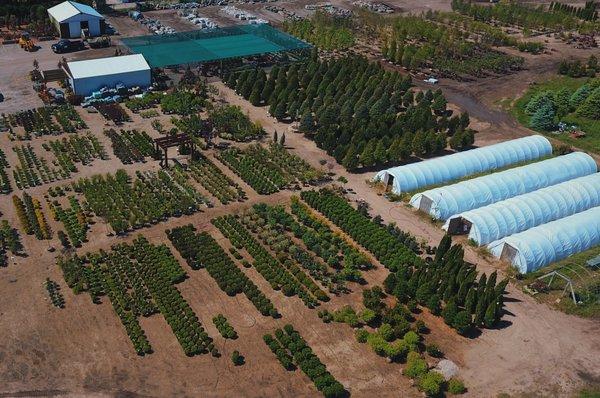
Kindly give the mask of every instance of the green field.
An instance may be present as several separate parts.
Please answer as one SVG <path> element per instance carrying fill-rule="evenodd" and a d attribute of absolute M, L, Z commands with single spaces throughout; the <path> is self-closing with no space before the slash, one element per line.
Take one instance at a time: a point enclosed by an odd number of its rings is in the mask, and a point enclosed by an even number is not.
<path fill-rule="evenodd" d="M 570 125 L 575 125 L 587 134 L 586 137 L 576 139 L 569 136 L 569 133 L 554 134 L 546 132 L 541 132 L 549 136 L 560 140 L 568 144 L 584 150 L 596 153 L 600 153 L 600 120 L 594 120 L 583 118 L 571 113 L 560 120 Z M 547 90 L 557 91 L 563 88 L 568 88 L 573 91 L 585 83 L 589 79 L 585 78 L 572 78 L 564 76 L 560 76 L 553 79 L 538 83 L 534 85 L 520 98 L 514 102 L 511 112 L 516 119 L 524 126 L 529 127 L 530 116 L 524 111 L 527 104 L 537 93 Z"/>

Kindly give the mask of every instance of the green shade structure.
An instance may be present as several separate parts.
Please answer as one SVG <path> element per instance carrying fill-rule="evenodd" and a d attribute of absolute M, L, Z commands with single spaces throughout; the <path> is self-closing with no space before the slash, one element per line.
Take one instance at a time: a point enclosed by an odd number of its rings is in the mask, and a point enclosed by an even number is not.
<path fill-rule="evenodd" d="M 267 24 L 250 24 L 204 30 L 197 30 L 165 35 L 152 35 L 122 39 L 123 44 L 127 46 L 133 53 L 142 54 L 152 67 L 162 67 L 196 63 L 203 63 L 235 58 L 307 49 L 312 48 L 309 44 L 278 30 Z"/>

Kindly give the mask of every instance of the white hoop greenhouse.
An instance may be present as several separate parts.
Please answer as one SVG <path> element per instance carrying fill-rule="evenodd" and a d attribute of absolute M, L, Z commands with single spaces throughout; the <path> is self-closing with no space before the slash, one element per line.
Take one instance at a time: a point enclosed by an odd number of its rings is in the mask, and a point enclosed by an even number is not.
<path fill-rule="evenodd" d="M 414 195 L 410 201 L 411 205 L 429 214 L 436 219 L 446 220 L 453 215 L 484 206 L 522 194 L 530 192 L 565 181 L 597 172 L 597 165 L 592 157 L 582 152 L 576 152 L 570 154 L 511 169 L 446 186 L 425 191 Z"/>
<path fill-rule="evenodd" d="M 447 220 L 442 228 L 452 233 L 469 233 L 468 237 L 479 245 L 483 245 L 513 234 L 527 230 L 533 227 L 572 215 L 600 205 L 600 173 L 594 173 L 522 195 L 517 196 L 486 206 L 454 215 Z"/>
<path fill-rule="evenodd" d="M 600 206 L 545 224 L 527 230 L 491 243 L 488 248 L 494 256 L 510 261 L 521 273 L 531 272 L 547 265 L 588 249 L 600 244 Z"/>
<path fill-rule="evenodd" d="M 488 146 L 407 165 L 392 168 L 378 172 L 373 180 L 382 182 L 386 185 L 392 184 L 392 192 L 398 194 L 415 190 L 420 188 L 455 180 L 470 175 L 501 168 L 524 161 L 539 159 L 552 154 L 552 147 L 547 138 L 539 135 L 533 135 Z"/>

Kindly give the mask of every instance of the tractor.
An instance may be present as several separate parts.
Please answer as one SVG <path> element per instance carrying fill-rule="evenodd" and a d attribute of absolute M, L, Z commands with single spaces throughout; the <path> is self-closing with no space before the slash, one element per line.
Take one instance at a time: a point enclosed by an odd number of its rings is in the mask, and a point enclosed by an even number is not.
<path fill-rule="evenodd" d="M 30 36 L 29 32 L 22 32 L 18 42 L 21 48 L 22 48 L 26 51 L 31 52 L 36 50 L 37 48 L 34 43 Z"/>

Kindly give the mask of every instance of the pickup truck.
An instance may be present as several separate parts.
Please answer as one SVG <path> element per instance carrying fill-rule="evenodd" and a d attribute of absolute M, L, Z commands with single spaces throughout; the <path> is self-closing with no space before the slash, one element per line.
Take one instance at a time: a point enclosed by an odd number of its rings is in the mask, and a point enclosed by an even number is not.
<path fill-rule="evenodd" d="M 63 39 L 52 45 L 51 48 L 54 53 L 64 53 L 81 50 L 85 49 L 85 45 L 81 40 L 72 41 L 65 39 Z"/>

